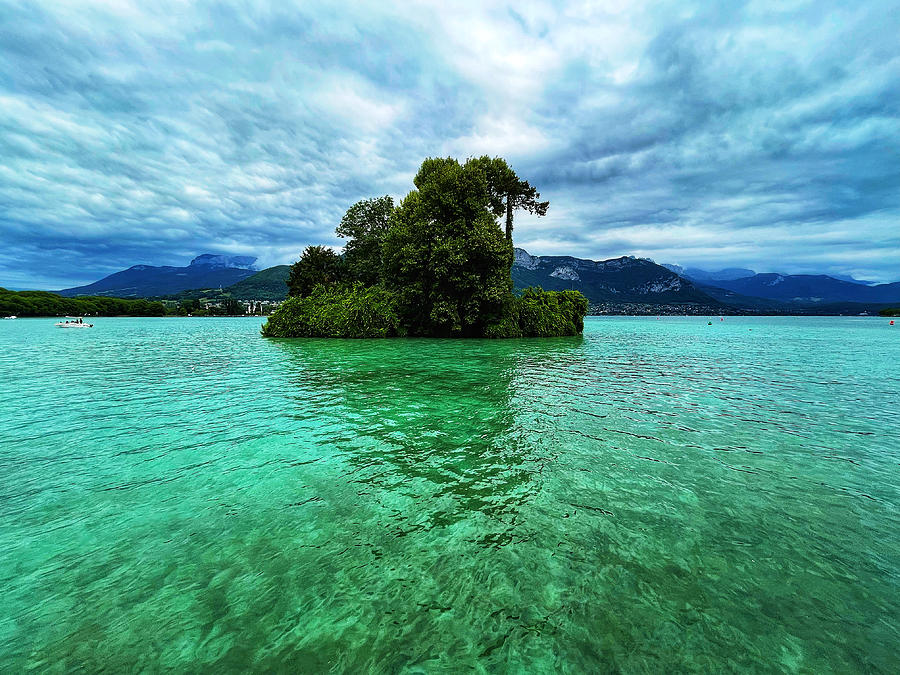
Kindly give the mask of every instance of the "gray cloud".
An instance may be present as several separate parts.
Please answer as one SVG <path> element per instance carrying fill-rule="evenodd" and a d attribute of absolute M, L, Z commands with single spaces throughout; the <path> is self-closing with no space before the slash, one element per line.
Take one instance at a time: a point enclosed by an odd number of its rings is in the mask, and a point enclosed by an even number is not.
<path fill-rule="evenodd" d="M 900 90 L 900 14 L 893 3 L 637 3 L 581 6 L 424 4 L 396 10 L 373 2 L 342 9 L 326 3 L 165 4 L 0 2 L 0 285 L 54 288 L 85 282 L 134 263 L 181 264 L 204 251 L 257 254 L 265 264 L 289 261 L 308 243 L 339 244 L 333 228 L 348 205 L 372 194 L 405 194 L 420 160 L 427 155 L 502 154 L 552 202 L 546 219 L 519 218 L 516 242 L 537 253 L 564 253 L 597 258 L 633 254 L 690 266 L 748 266 L 761 271 L 849 273 L 882 280 L 900 279 Z"/>

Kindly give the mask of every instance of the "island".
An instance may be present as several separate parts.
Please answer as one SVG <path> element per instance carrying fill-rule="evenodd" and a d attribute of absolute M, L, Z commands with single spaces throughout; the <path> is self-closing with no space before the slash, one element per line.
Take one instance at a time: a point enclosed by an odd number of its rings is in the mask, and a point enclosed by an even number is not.
<path fill-rule="evenodd" d="M 527 288 L 519 295 L 514 294 L 511 273 L 514 257 L 512 238 L 514 211 L 522 209 L 542 217 L 549 205 L 527 181 L 520 179 L 503 158 L 483 156 L 461 162 L 452 158 L 427 158 L 413 180 L 415 187 L 397 206 L 389 196 L 359 201 L 346 212 L 335 232 L 348 241 L 340 254 L 324 246 L 308 246 L 290 271 L 288 299 L 263 324 L 262 336 L 282 338 L 309 337 L 348 338 L 426 337 L 496 338 L 573 336 L 582 333 L 589 302 L 578 290 L 546 291 L 538 287 Z M 505 228 L 498 223 L 505 215 Z"/>

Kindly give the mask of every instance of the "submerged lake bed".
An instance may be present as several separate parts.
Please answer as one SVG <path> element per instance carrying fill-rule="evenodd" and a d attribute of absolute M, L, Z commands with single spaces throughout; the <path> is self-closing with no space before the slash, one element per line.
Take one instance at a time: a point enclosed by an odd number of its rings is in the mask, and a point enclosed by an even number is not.
<path fill-rule="evenodd" d="M 801 317 L 693 317 L 587 318 L 583 337 L 515 340 L 268 340 L 258 336 L 262 318 L 97 319 L 92 330 L 62 331 L 48 318 L 2 322 L 0 336 L 0 670 L 262 670 L 408 672 L 464 670 L 548 672 L 677 671 L 892 672 L 900 649 L 900 382 L 900 328 L 878 318 Z"/>

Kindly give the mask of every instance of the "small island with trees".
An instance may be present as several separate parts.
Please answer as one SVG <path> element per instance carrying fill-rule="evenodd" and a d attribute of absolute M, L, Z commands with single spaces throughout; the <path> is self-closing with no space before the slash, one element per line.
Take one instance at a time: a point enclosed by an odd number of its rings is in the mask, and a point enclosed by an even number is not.
<path fill-rule="evenodd" d="M 264 337 L 382 338 L 387 337 L 479 337 L 492 338 L 573 336 L 581 333 L 589 302 L 579 291 L 552 292 L 532 287 L 515 296 L 511 275 L 514 254 L 512 241 L 513 211 L 520 209 L 543 216 L 549 205 L 527 181 L 521 180 L 503 159 L 484 156 L 461 162 L 451 158 L 425 159 L 414 179 L 415 188 L 397 206 L 389 196 L 359 201 L 346 212 L 336 233 L 348 241 L 341 256 L 325 246 L 308 246 L 290 271 L 288 299 L 271 315 L 261 331 Z M 505 231 L 497 222 L 505 215 Z"/>

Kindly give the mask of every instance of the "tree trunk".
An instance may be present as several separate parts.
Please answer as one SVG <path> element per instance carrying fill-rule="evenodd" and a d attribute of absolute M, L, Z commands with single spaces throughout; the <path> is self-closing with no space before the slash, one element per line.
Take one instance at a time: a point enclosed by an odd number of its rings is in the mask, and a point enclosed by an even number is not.
<path fill-rule="evenodd" d="M 512 195 L 508 194 L 506 202 L 506 238 L 511 241 L 512 240 L 513 218 Z"/>

